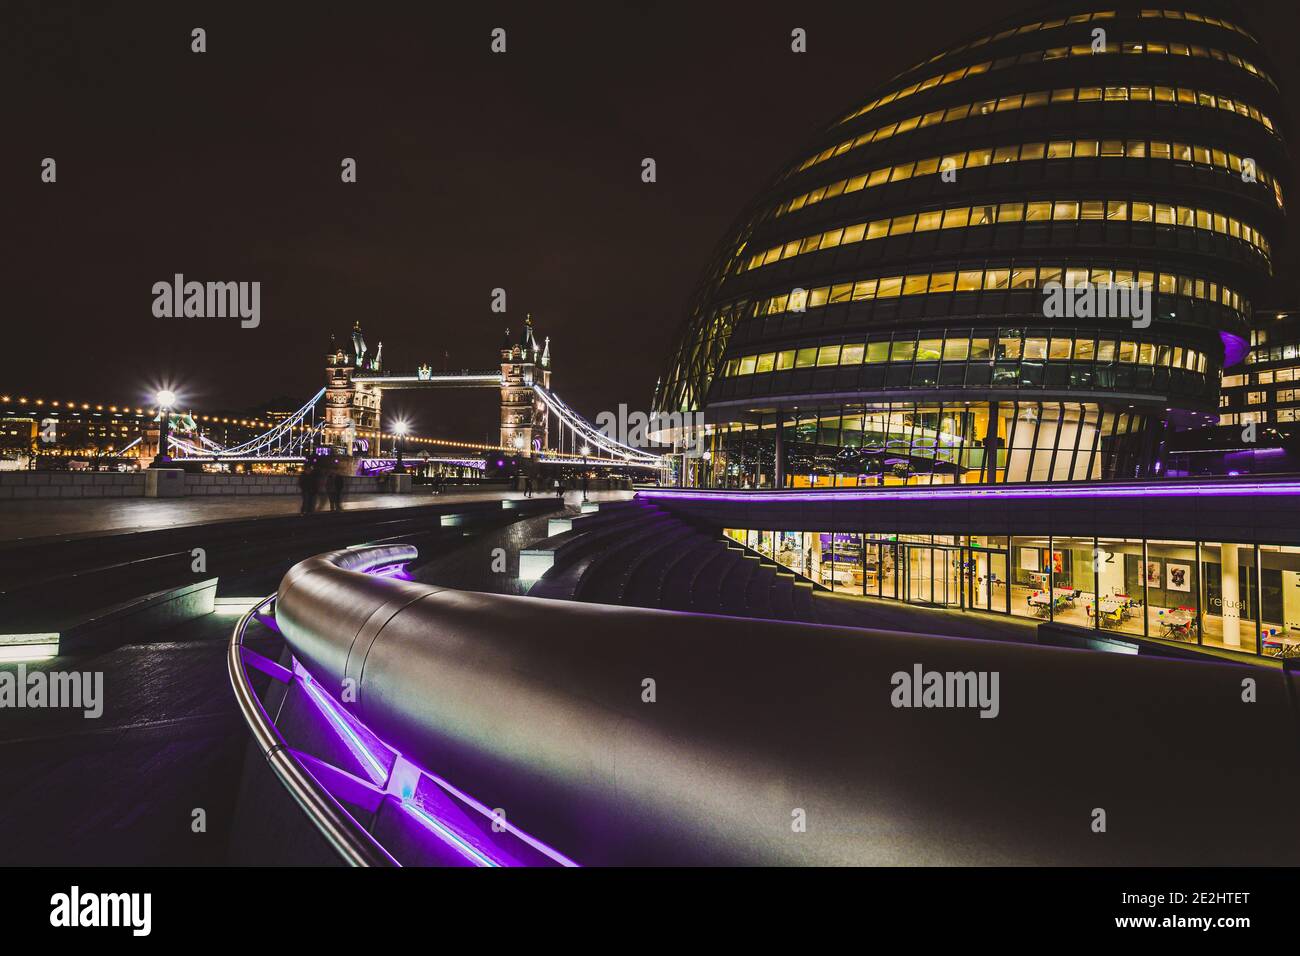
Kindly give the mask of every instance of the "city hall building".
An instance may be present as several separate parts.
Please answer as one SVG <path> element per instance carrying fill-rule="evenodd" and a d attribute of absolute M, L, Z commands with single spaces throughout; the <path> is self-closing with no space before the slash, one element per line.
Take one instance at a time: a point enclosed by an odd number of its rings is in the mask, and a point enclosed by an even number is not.
<path fill-rule="evenodd" d="M 1200 1 L 1160 10 L 1135 4 L 1049 4 L 1002 22 L 876 86 L 811 136 L 737 219 L 698 288 L 655 395 L 655 408 L 701 414 L 705 433 L 698 447 L 676 433 L 675 487 L 647 493 L 822 588 L 927 605 L 999 612 L 1152 639 L 1281 657 L 1294 653 L 1300 633 L 1300 485 L 1283 480 L 1236 486 L 1189 485 L 1193 475 L 1227 475 L 1241 451 L 1258 477 L 1278 456 L 1242 442 L 1241 425 L 1257 420 L 1290 431 L 1295 328 L 1275 310 L 1255 321 L 1253 304 L 1291 299 L 1273 285 L 1273 246 L 1281 240 L 1290 177 L 1275 72 L 1239 10 Z"/>
<path fill-rule="evenodd" d="M 1218 421 L 1221 374 L 1244 359 L 1250 347 L 1252 305 L 1269 287 L 1273 246 L 1282 230 L 1289 166 L 1278 118 L 1283 110 L 1273 72 L 1255 38 L 1227 9 L 1212 15 L 1204 4 L 1172 10 L 1123 5 L 1089 10 L 1074 2 L 1009 20 L 878 85 L 811 137 L 740 216 L 705 273 L 655 396 L 656 409 L 704 413 L 707 454 L 678 459 L 684 484 L 707 487 L 803 487 L 1127 479 L 1159 476 L 1169 436 Z M 1050 307 L 1056 286 L 1100 292 L 1084 309 Z M 1110 310 L 1116 288 L 1149 294 L 1146 311 Z"/>

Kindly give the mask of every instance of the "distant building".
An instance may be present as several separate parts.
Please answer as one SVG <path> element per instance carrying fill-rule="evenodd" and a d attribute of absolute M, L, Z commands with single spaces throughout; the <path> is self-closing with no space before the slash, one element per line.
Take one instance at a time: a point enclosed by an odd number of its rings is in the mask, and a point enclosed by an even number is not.
<path fill-rule="evenodd" d="M 1250 350 L 1243 363 L 1226 370 L 1222 379 L 1217 426 L 1179 434 L 1170 439 L 1167 455 L 1167 474 L 1171 477 L 1219 475 L 1259 475 L 1300 473 L 1300 309 L 1260 310 L 1254 314 Z"/>

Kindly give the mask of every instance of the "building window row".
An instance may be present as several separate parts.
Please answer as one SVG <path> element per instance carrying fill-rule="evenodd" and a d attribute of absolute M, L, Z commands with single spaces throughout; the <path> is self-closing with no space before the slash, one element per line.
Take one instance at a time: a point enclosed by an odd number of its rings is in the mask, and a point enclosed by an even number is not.
<path fill-rule="evenodd" d="M 1254 106 L 1229 97 L 1181 87 L 1138 85 L 1072 87 L 1013 94 L 920 114 L 860 134 L 830 147 L 802 161 L 788 175 L 798 173 L 856 148 L 929 126 L 963 120 L 971 117 L 1072 102 L 1126 101 L 1166 103 L 1231 111 L 1259 123 L 1271 132 L 1276 131 L 1273 121 Z"/>
<path fill-rule="evenodd" d="M 1236 24 L 1224 19 L 1197 12 L 1165 9 L 1142 9 L 1139 17 L 1146 19 L 1159 19 L 1186 20 L 1192 22 L 1202 23 L 1236 32 L 1247 39 L 1257 42 L 1253 34 Z"/>
<path fill-rule="evenodd" d="M 1267 348 L 1257 348 L 1252 350 L 1247 357 L 1248 364 L 1253 364 L 1266 362 L 1295 360 L 1300 357 L 1300 344 L 1291 343 L 1271 346 Z"/>
<path fill-rule="evenodd" d="M 1060 283 L 1073 289 L 1087 284 L 1151 288 L 1163 293 L 1210 301 L 1247 315 L 1250 304 L 1241 294 L 1214 281 L 1178 274 L 1077 266 L 1027 266 L 927 272 L 860 280 L 808 289 L 796 288 L 790 292 L 757 300 L 756 316 L 766 316 L 789 311 L 800 312 L 836 303 L 935 293 L 1041 288 L 1051 283 Z"/>
<path fill-rule="evenodd" d="M 1204 374 L 1208 366 L 1207 356 L 1201 352 L 1172 344 L 1078 336 L 1077 332 L 1048 336 L 1009 330 L 1002 336 L 945 335 L 936 337 L 901 336 L 891 339 L 822 344 L 729 358 L 724 367 L 724 378 L 804 368 L 898 362 L 954 362 L 1008 360 L 1118 363 L 1177 368 Z"/>
<path fill-rule="evenodd" d="M 875 109 L 901 100 L 916 93 L 1007 67 L 1053 61 L 1071 57 L 1109 54 L 1150 55 L 1173 55 L 1212 59 L 1228 63 L 1276 87 L 1276 83 L 1267 73 L 1235 54 L 1197 44 L 1154 41 L 1108 41 L 1103 48 L 1095 48 L 1088 42 L 1021 53 L 979 63 L 938 74 L 885 95 L 854 112 L 840 122 L 848 122 Z"/>
<path fill-rule="evenodd" d="M 1117 12 L 1112 10 L 1080 14 L 1068 17 L 1030 23 L 1019 27 L 1006 29 L 996 34 L 987 35 L 937 54 L 896 75 L 895 79 L 931 63 L 952 55 L 1015 36 L 1022 36 L 1040 31 L 1054 29 L 1064 26 L 1117 18 Z M 1145 9 L 1140 12 L 1140 19 L 1157 19 L 1186 20 L 1229 30 L 1256 42 L 1256 38 L 1243 28 L 1226 20 L 1195 12 L 1163 9 Z M 851 119 L 851 115 L 840 122 Z"/>
<path fill-rule="evenodd" d="M 986 611 L 1055 622 L 1120 636 L 1125 635 L 1271 657 L 1300 654 L 1300 604 L 1291 598 L 1300 584 L 1300 547 L 1206 541 L 1019 535 L 926 535 L 872 531 L 813 532 L 727 528 L 725 535 L 801 576 L 834 591 L 956 609 Z"/>
<path fill-rule="evenodd" d="M 898 182 L 943 171 L 1049 159 L 1114 157 L 1165 159 L 1208 166 L 1240 175 L 1243 169 L 1242 159 L 1234 153 L 1208 146 L 1158 140 L 1080 139 L 1029 143 L 996 147 L 983 147 L 884 167 L 825 185 L 782 202 L 773 210 L 773 219 L 816 203 L 889 183 Z M 1275 177 L 1256 167 L 1256 181 L 1271 189 L 1278 208 L 1284 208 L 1282 189 Z"/>
<path fill-rule="evenodd" d="M 1278 369 L 1253 373 L 1252 378 L 1255 384 L 1268 384 L 1300 381 L 1300 369 L 1292 367 L 1283 367 Z"/>
<path fill-rule="evenodd" d="M 1218 424 L 1222 426 L 1231 425 L 1264 424 L 1269 422 L 1269 412 L 1265 410 L 1260 410 L 1219 414 Z M 1294 416 L 1288 417 L 1282 417 L 1282 410 L 1278 410 L 1276 421 L 1295 421 Z M 1295 410 L 1285 410 L 1289 413 Z"/>
<path fill-rule="evenodd" d="M 1271 254 L 1270 244 L 1259 230 L 1225 214 L 1202 208 L 1126 199 L 1107 199 L 1077 200 L 1049 199 L 963 206 L 906 214 L 839 227 L 789 241 L 752 255 L 741 263 L 737 272 L 747 271 L 805 254 L 876 239 L 922 232 L 1008 223 L 1040 221 L 1080 221 L 1145 222 L 1211 231 L 1244 241 L 1268 259 Z"/>
<path fill-rule="evenodd" d="M 786 488 L 861 487 L 1090 480 L 1131 476 L 1138 467 L 1141 450 L 1137 443 L 1145 418 L 1139 412 L 1107 410 L 1094 403 L 1025 401 L 981 402 L 910 402 L 834 406 L 766 416 L 764 422 L 719 424 L 709 437 L 710 458 L 702 460 L 696 483 L 711 487 L 775 487 L 775 432 L 780 421 L 785 466 L 782 480 Z"/>
<path fill-rule="evenodd" d="M 1066 391 L 1078 395 L 1096 392 L 1157 395 L 1168 401 L 1186 399 L 1199 406 L 1213 402 L 1214 384 L 1210 376 L 1179 369 L 1137 364 L 1009 359 L 995 361 L 887 363 L 797 370 L 764 375 L 716 379 L 709 397 L 720 400 L 746 399 L 751 402 L 767 401 L 766 396 L 854 391 L 898 394 L 937 389 L 984 392 L 990 389 L 1027 395 L 1039 390 L 1054 392 Z"/>
<path fill-rule="evenodd" d="M 1283 404 L 1292 404 L 1300 400 L 1300 389 L 1290 388 L 1280 388 L 1271 392 L 1267 390 L 1256 390 L 1234 389 L 1229 388 L 1220 395 L 1220 407 L 1227 409 L 1242 405 L 1263 405 L 1271 408 Z"/>
<path fill-rule="evenodd" d="M 1266 424 L 1270 422 L 1281 423 L 1291 423 L 1300 422 L 1300 408 L 1278 408 L 1278 409 L 1251 411 L 1236 413 L 1226 413 L 1219 416 L 1219 425 L 1225 425 Z"/>

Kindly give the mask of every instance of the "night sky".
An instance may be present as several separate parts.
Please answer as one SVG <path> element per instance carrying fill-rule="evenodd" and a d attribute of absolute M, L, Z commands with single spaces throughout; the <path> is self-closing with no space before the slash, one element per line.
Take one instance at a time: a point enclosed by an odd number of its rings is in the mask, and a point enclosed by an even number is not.
<path fill-rule="evenodd" d="M 821 2 L 454 4 L 6 3 L 0 11 L 0 70 L 4 71 L 4 216 L 5 360 L 0 392 L 92 402 L 143 404 L 164 379 L 197 411 L 252 411 L 270 401 L 295 407 L 321 386 L 329 334 L 343 336 L 359 318 L 372 348 L 382 338 L 387 368 L 495 365 L 504 324 L 517 331 L 527 311 L 553 342 L 556 391 L 589 418 L 622 402 L 646 410 L 672 336 L 709 254 L 739 211 L 820 127 L 890 75 L 1019 9 L 1023 4 Z M 261 326 L 245 331 L 235 319 L 154 319 L 151 286 L 179 272 L 191 280 L 262 281 Z M 409 417 L 419 434 L 477 440 L 497 434 L 494 392 L 391 393 L 385 409 Z M 1300 18 L 1294 3 L 1281 21 L 1260 30 L 1284 89 L 1300 90 L 1294 49 Z M 1279 252 L 1279 271 L 1295 276 L 1297 242 Z M 40 183 L 40 162 L 47 155 L 57 160 L 58 183 Z M 658 183 L 642 184 L 639 164 L 648 155 L 658 162 Z M 793 27 L 808 30 L 809 53 L 789 52 Z M 507 316 L 489 311 L 492 288 L 507 289 Z M 206 28 L 208 53 L 190 53 L 192 27 Z M 490 31 L 508 30 L 508 53 L 490 53 Z M 358 183 L 340 183 L 342 158 L 357 159 Z M 1283 122 L 1297 129 L 1294 99 Z"/>

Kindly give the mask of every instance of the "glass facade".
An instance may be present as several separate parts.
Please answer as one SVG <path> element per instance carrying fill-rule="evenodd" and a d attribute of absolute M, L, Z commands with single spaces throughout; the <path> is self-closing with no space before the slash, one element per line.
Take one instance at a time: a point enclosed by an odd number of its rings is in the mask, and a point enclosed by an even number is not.
<path fill-rule="evenodd" d="M 851 224 L 788 241 L 752 255 L 737 265 L 737 272 L 754 270 L 800 255 L 893 236 L 937 230 L 972 228 L 1017 222 L 1051 221 L 1060 222 L 1095 221 L 1148 223 L 1157 222 L 1188 228 L 1199 228 L 1240 239 L 1267 259 L 1271 256 L 1271 247 L 1259 231 L 1222 212 L 1137 199 L 1076 199 L 1072 197 L 944 208 Z"/>
<path fill-rule="evenodd" d="M 984 74 L 994 70 L 1075 56 L 1093 56 L 1109 54 L 1147 55 L 1178 55 L 1217 59 L 1273 83 L 1270 77 L 1252 63 L 1236 55 L 1215 48 L 1181 43 L 1167 43 L 1156 40 L 1145 42 L 1135 40 L 1126 43 L 1080 44 L 1028 51 L 1017 55 L 979 62 L 928 77 L 886 94 L 858 109 L 839 122 L 848 122 L 866 113 L 919 92 Z M 1093 19 L 1110 19 L 1114 14 L 1092 14 Z M 1007 36 L 1021 36 L 1028 32 L 1022 29 L 1012 32 Z M 1061 20 L 1054 25 L 1063 27 L 1067 21 Z M 1042 30 L 1042 23 L 1033 25 Z"/>
<path fill-rule="evenodd" d="M 1047 107 L 1052 104 L 1103 102 L 1154 102 L 1200 109 L 1224 109 L 1249 118 L 1271 132 L 1276 128 L 1271 118 L 1254 105 L 1209 91 L 1165 85 L 1130 85 L 1084 86 L 1017 92 L 908 117 L 903 120 L 872 129 L 835 144 L 805 159 L 797 170 L 801 172 L 856 149 L 936 124 L 950 123 L 993 114 Z"/>
<path fill-rule="evenodd" d="M 792 488 L 971 483 L 985 481 L 1060 481 L 1127 477 L 1137 470 L 1143 419 L 1135 412 L 1107 412 L 1097 406 L 1078 403 L 1004 403 L 939 402 L 841 406 L 781 418 L 786 467 L 783 486 Z M 724 426 L 711 433 L 708 458 L 698 459 L 694 485 L 723 488 L 774 488 L 776 415 L 769 423 Z"/>
<path fill-rule="evenodd" d="M 685 485 L 746 488 L 907 483 L 1085 481 L 1112 478 L 1159 478 L 1185 468 L 1164 456 L 1175 434 L 1215 420 L 1224 369 L 1240 360 L 1252 329 L 1252 305 L 1271 289 L 1273 244 L 1283 229 L 1289 161 L 1276 123 L 1284 108 L 1265 50 L 1230 20 L 1186 10 L 1124 7 L 1008 24 L 939 53 L 855 99 L 836 122 L 816 132 L 745 209 L 710 261 L 674 344 L 652 408 L 701 415 L 707 448 L 677 446 L 676 471 Z M 1267 367 L 1242 401 L 1266 395 L 1289 420 L 1300 407 L 1300 391 Z M 1087 291 L 1087 304 L 1061 312 L 1059 289 Z M 1119 296 L 1100 309 L 1099 291 Z"/>
<path fill-rule="evenodd" d="M 1255 311 L 1245 363 L 1225 370 L 1222 377 L 1216 425 L 1198 429 L 1173 437 L 1167 455 L 1167 473 L 1173 477 L 1271 475 L 1300 473 L 1300 311 L 1271 309 Z"/>
<path fill-rule="evenodd" d="M 883 531 L 774 531 L 728 528 L 725 535 L 819 586 L 837 593 L 895 600 L 927 607 L 981 611 L 1090 628 L 1100 631 L 1266 657 L 1300 657 L 1300 547 L 1208 541 L 1126 538 L 902 534 Z"/>
<path fill-rule="evenodd" d="M 1239 425 L 1273 423 L 1291 424 L 1300 421 L 1300 312 L 1269 311 L 1257 314 L 1245 367 L 1223 376 L 1219 420 L 1221 425 Z"/>
<path fill-rule="evenodd" d="M 1199 144 L 1175 141 L 1142 139 L 1057 139 L 1049 141 L 991 147 L 985 146 L 875 169 L 870 172 L 839 180 L 784 201 L 774 208 L 771 215 L 775 217 L 798 211 L 811 204 L 894 182 L 969 168 L 1016 162 L 1030 162 L 1046 158 L 1063 159 L 1078 157 L 1118 157 L 1163 159 L 1230 170 L 1240 174 L 1243 168 L 1243 159 L 1234 153 Z M 1273 190 L 1278 208 L 1284 208 L 1282 188 L 1276 178 L 1256 164 L 1255 168 L 1260 181 Z"/>

